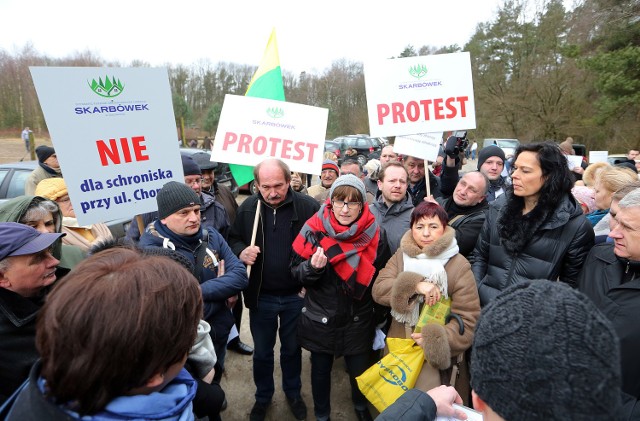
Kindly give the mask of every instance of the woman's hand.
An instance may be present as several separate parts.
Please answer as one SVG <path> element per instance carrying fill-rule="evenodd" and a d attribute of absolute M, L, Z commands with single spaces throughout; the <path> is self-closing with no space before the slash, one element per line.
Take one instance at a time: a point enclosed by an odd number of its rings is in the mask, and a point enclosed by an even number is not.
<path fill-rule="evenodd" d="M 434 304 L 440 300 L 441 296 L 440 290 L 434 283 L 422 281 L 417 284 L 416 289 L 416 293 L 419 294 L 424 295 L 425 299 L 425 303 L 430 306 L 434 305 Z"/>
<path fill-rule="evenodd" d="M 315 253 L 311 256 L 310 263 L 312 267 L 313 268 L 317 270 L 325 267 L 327 262 L 327 258 L 322 247 L 317 247 Z"/>

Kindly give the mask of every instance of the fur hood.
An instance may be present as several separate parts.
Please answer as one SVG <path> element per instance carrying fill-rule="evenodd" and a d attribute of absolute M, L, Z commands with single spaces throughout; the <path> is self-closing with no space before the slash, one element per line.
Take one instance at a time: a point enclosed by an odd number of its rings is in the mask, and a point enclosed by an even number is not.
<path fill-rule="evenodd" d="M 413 239 L 411 230 L 408 230 L 404 235 L 401 241 L 400 247 L 402 251 L 410 257 L 414 258 L 420 254 L 425 254 L 430 257 L 438 256 L 451 247 L 455 237 L 455 230 L 449 226 L 446 226 L 444 234 L 432 244 L 421 248 Z"/>

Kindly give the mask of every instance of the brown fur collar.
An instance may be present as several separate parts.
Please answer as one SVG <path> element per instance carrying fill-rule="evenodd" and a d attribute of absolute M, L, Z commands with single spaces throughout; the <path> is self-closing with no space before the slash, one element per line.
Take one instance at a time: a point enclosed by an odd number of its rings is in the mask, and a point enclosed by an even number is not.
<path fill-rule="evenodd" d="M 455 230 L 449 226 L 447 226 L 443 235 L 437 240 L 434 243 L 421 249 L 413 239 L 411 230 L 408 230 L 402 238 L 400 246 L 401 250 L 410 257 L 414 258 L 423 253 L 430 257 L 434 257 L 441 254 L 450 247 L 455 236 Z"/>

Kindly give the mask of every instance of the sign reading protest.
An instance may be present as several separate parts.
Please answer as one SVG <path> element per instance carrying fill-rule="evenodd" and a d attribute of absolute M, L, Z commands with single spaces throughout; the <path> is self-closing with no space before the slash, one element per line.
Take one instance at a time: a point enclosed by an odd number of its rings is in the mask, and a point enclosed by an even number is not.
<path fill-rule="evenodd" d="M 443 135 L 443 132 L 438 132 L 436 133 L 429 133 L 417 134 L 409 136 L 397 136 L 393 148 L 394 152 L 400 154 L 411 156 L 429 161 L 436 161 Z"/>
<path fill-rule="evenodd" d="M 287 163 L 291 170 L 312 174 L 321 174 L 328 113 L 327 109 L 275 100 L 226 94 L 213 148 L 212 157 L 220 157 L 216 159 L 228 163 L 254 166 L 270 156 L 279 159 Z"/>
<path fill-rule="evenodd" d="M 366 63 L 364 69 L 370 131 L 372 137 L 410 135 L 418 133 L 442 132 L 452 130 L 474 129 L 476 125 L 473 86 L 469 52 L 392 59 Z"/>
<path fill-rule="evenodd" d="M 183 181 L 183 176 L 168 77 L 166 69 L 142 68 L 30 67 L 36 90 L 56 152 L 78 222 L 82 225 L 129 217 L 157 209 L 156 192 L 168 181 Z"/>

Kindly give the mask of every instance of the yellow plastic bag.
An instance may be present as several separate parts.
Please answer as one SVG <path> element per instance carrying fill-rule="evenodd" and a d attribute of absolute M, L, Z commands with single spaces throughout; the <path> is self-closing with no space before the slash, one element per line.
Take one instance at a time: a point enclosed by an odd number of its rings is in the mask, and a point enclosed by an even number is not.
<path fill-rule="evenodd" d="M 424 304 L 415 328 L 415 333 L 420 333 L 423 326 L 429 323 L 436 323 L 441 325 L 445 325 L 446 318 L 451 313 L 451 298 L 442 298 L 432 306 Z"/>
<path fill-rule="evenodd" d="M 359 376 L 356 379 L 360 390 L 363 394 L 376 408 L 380 412 L 397 400 L 405 391 L 413 388 L 420 373 L 424 362 L 424 355 L 421 347 L 415 344 L 414 339 L 394 338 L 386 338 L 389 353 Z"/>

